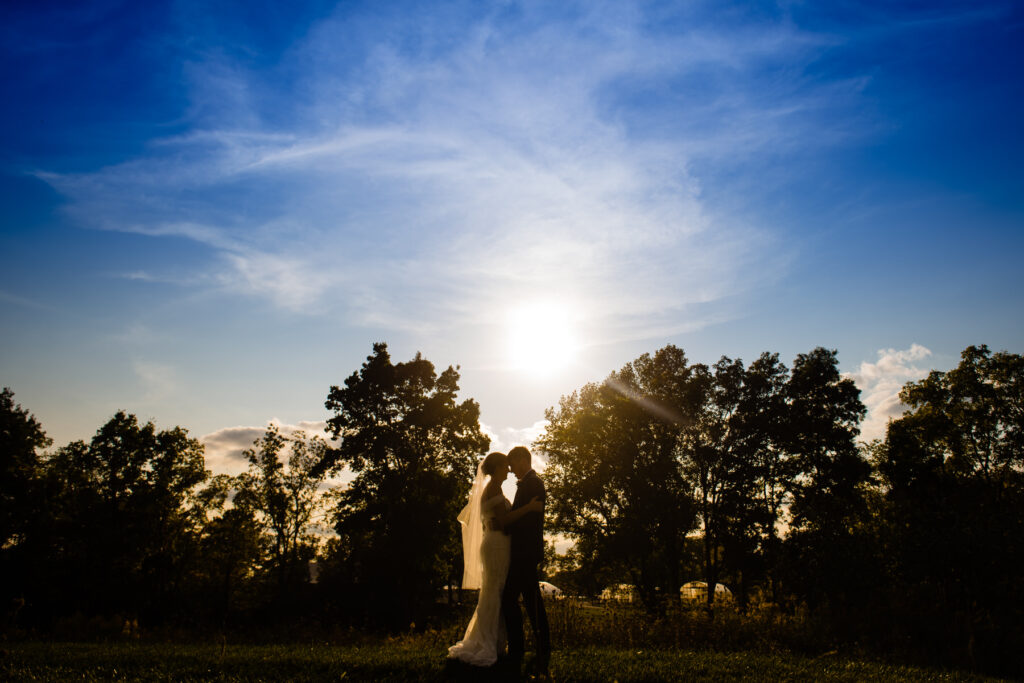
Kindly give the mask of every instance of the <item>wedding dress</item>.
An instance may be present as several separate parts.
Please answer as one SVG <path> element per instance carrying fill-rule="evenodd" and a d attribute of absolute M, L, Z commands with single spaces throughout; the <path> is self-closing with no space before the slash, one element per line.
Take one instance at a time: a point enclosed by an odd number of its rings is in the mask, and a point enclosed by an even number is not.
<path fill-rule="evenodd" d="M 479 588 L 478 602 L 463 639 L 449 649 L 449 657 L 474 666 L 492 666 L 505 646 L 505 627 L 501 609 L 501 598 L 509 566 L 510 552 L 510 538 L 495 525 L 495 515 L 506 513 L 512 506 L 501 493 L 482 501 L 483 475 L 479 472 L 470 497 L 470 501 L 459 518 L 463 525 L 465 564 L 463 588 Z"/>

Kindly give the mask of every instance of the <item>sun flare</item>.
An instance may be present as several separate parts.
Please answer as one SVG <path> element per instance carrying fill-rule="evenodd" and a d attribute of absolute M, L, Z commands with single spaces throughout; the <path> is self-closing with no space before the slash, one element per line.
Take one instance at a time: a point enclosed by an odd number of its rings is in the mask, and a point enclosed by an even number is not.
<path fill-rule="evenodd" d="M 547 301 L 521 305 L 508 314 L 508 347 L 511 364 L 515 370 L 537 378 L 544 378 L 560 372 L 574 361 L 578 350 L 578 344 L 572 326 L 572 312 L 568 306 Z"/>

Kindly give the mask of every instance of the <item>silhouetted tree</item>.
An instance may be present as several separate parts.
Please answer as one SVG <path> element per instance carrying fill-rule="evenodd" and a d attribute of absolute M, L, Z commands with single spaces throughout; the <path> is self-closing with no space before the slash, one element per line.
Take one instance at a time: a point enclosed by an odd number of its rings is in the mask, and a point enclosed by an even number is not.
<path fill-rule="evenodd" d="M 703 575 L 708 586 L 714 587 L 719 581 L 725 547 L 733 535 L 738 536 L 742 509 L 738 504 L 746 489 L 748 501 L 752 496 L 750 490 L 754 480 L 740 449 L 743 435 L 739 427 L 743 387 L 744 369 L 741 361 L 722 357 L 709 372 L 705 366 L 699 366 L 697 373 L 703 378 L 704 390 L 696 407 L 698 418 L 683 431 L 681 455 L 684 473 L 694 491 L 701 528 Z M 715 597 L 714 590 L 707 590 L 707 602 L 710 607 Z"/>
<path fill-rule="evenodd" d="M 748 412 L 755 408 L 747 394 L 746 373 L 741 360 L 722 356 L 710 372 L 701 367 L 701 375 L 706 378 L 707 389 L 699 406 L 698 419 L 684 431 L 682 455 L 683 468 L 694 490 L 701 531 L 703 578 L 709 587 L 718 584 L 727 560 L 740 576 L 744 568 L 749 568 L 758 544 L 757 531 L 757 484 L 759 480 L 756 433 L 749 429 L 754 423 L 749 420 Z M 713 604 L 716 592 L 708 590 L 708 606 Z"/>
<path fill-rule="evenodd" d="M 258 569 L 262 566 L 265 553 L 264 530 L 256 518 L 256 511 L 250 506 L 233 506 L 223 509 L 230 494 L 237 489 L 237 480 L 233 477 L 222 474 L 211 478 L 210 484 L 199 494 L 206 500 L 208 509 L 222 511 L 219 515 L 212 517 L 203 525 L 200 544 L 201 550 L 199 573 L 201 582 L 205 582 L 214 597 L 217 616 L 224 627 L 233 608 L 236 594 L 246 581 L 252 582 Z"/>
<path fill-rule="evenodd" d="M 586 567 L 595 574 L 620 574 L 639 588 L 642 599 L 652 608 L 657 602 L 655 588 L 667 587 L 674 596 L 680 584 L 680 567 L 686 534 L 693 529 L 695 511 L 690 488 L 681 470 L 679 450 L 682 428 L 694 421 L 707 386 L 700 367 L 689 366 L 683 350 L 669 345 L 652 355 L 644 354 L 613 374 L 602 384 L 589 384 L 561 400 L 559 406 L 546 411 L 548 424 L 543 435 L 534 444 L 550 458 L 546 472 L 551 528 L 574 539 L 580 552 L 573 555 L 578 570 Z"/>
<path fill-rule="evenodd" d="M 349 608 L 364 608 L 367 613 L 383 618 L 393 626 L 407 626 L 451 577 L 461 575 L 461 551 L 457 518 L 476 470 L 476 456 L 485 452 L 490 440 L 480 431 L 478 403 L 470 399 L 457 403 L 459 371 L 451 366 L 438 375 L 431 363 L 418 354 L 411 361 L 393 364 L 384 343 L 377 343 L 359 371 L 347 378 L 343 387 L 331 386 L 325 406 L 335 414 L 328 421 L 328 428 L 341 444 L 326 454 L 321 467 L 336 470 L 346 465 L 356 476 L 346 489 L 336 494 L 335 527 L 340 539 L 332 545 L 334 574 L 351 583 L 353 597 Z"/>
<path fill-rule="evenodd" d="M 19 543 L 24 532 L 24 523 L 31 517 L 37 479 L 39 475 L 40 463 L 39 450 L 48 447 L 51 443 L 37 420 L 25 409 L 14 403 L 14 393 L 8 388 L 4 388 L 0 394 L 0 548 L 7 550 Z"/>
<path fill-rule="evenodd" d="M 256 440 L 253 448 L 243 452 L 249 463 L 248 471 L 235 478 L 237 490 L 233 503 L 238 513 L 227 518 L 217 531 L 243 534 L 235 542 L 248 540 L 245 535 L 247 520 L 253 518 L 270 537 L 270 561 L 275 571 L 280 599 L 286 597 L 288 588 L 295 582 L 306 578 L 306 565 L 315 553 L 316 541 L 309 527 L 320 502 L 318 490 L 327 473 L 321 465 L 327 451 L 327 443 L 320 437 L 307 438 L 301 430 L 289 437 L 282 435 L 276 425 L 270 424 L 262 438 Z"/>
<path fill-rule="evenodd" d="M 757 553 L 756 559 L 746 554 L 735 564 L 741 572 L 741 600 L 746 601 L 748 579 L 767 579 L 769 594 L 776 601 L 776 574 L 780 551 L 779 528 L 790 499 L 796 469 L 794 459 L 786 448 L 786 433 L 788 426 L 788 409 L 785 392 L 790 372 L 775 354 L 765 352 L 747 368 L 740 410 L 741 449 L 752 479 L 751 497 L 739 500 L 736 504 L 745 514 L 734 514 L 751 538 L 743 547 L 744 553 Z M 757 568 L 750 566 L 760 564 L 760 575 L 749 576 Z"/>
<path fill-rule="evenodd" d="M 57 450 L 45 463 L 46 493 L 49 501 L 47 537 L 53 549 L 46 560 L 48 585 L 36 594 L 63 602 L 62 607 L 95 613 L 125 611 L 137 614 L 145 610 L 158 617 L 173 606 L 172 599 L 184 578 L 192 574 L 186 565 L 195 558 L 197 534 L 205 513 L 192 495 L 207 478 L 201 444 L 180 427 L 158 432 L 152 422 L 140 426 L 135 416 L 119 412 L 98 430 L 89 444 L 78 441 Z"/>
<path fill-rule="evenodd" d="M 909 411 L 889 424 L 885 442 L 875 448 L 876 464 L 885 484 L 888 533 L 885 539 L 893 570 L 887 595 L 892 606 L 896 637 L 930 649 L 926 654 L 960 665 L 984 665 L 1018 675 L 1022 670 L 1017 654 L 1024 649 L 1024 589 L 1020 580 L 1024 553 L 1024 356 L 1002 352 L 992 354 L 985 345 L 964 349 L 959 366 L 947 372 L 932 371 L 926 379 L 907 384 L 899 396 Z"/>
<path fill-rule="evenodd" d="M 791 454 L 795 470 L 789 539 L 790 590 L 805 599 L 811 606 L 826 605 L 841 613 L 873 591 L 876 580 L 872 564 L 859 561 L 871 556 L 871 539 L 865 538 L 862 525 L 867 513 L 866 493 L 872 470 L 856 444 L 860 422 L 866 411 L 859 398 L 859 390 L 851 379 L 841 377 L 836 352 L 819 347 L 807 354 L 797 355 L 786 389 L 789 410 L 786 448 Z"/>
<path fill-rule="evenodd" d="M 792 487 L 793 474 L 792 457 L 783 449 L 787 419 L 785 392 L 788 371 L 775 354 L 764 353 L 745 370 L 739 361 L 721 360 L 715 367 L 715 386 L 714 401 L 722 426 L 720 433 L 722 476 L 720 497 L 717 502 L 718 540 L 723 552 L 722 568 L 732 579 L 734 592 L 741 606 L 745 608 L 752 587 L 766 580 L 772 585 L 773 570 L 778 554 L 778 524 Z"/>
<path fill-rule="evenodd" d="M 681 453 L 684 472 L 694 490 L 701 527 L 703 577 L 708 585 L 715 585 L 726 571 L 739 590 L 737 598 L 744 607 L 752 583 L 764 578 L 767 562 L 777 543 L 776 525 L 792 486 L 792 465 L 784 443 L 788 411 L 784 391 L 789 374 L 776 355 L 765 353 L 746 369 L 741 360 L 722 357 L 709 372 L 701 366 L 697 373 L 703 377 L 706 388 L 698 407 L 698 419 L 684 430 Z M 708 605 L 713 604 L 714 592 L 708 591 Z"/>
<path fill-rule="evenodd" d="M 22 602 L 29 577 L 35 574 L 34 560 L 40 551 L 38 534 L 32 534 L 33 527 L 38 524 L 45 505 L 42 495 L 40 450 L 49 446 L 51 442 L 34 416 L 14 402 L 14 393 L 5 387 L 0 394 L 0 575 L 6 576 L 0 594 L 6 604 L 15 599 Z M 31 546 L 37 540 L 36 547 Z"/>

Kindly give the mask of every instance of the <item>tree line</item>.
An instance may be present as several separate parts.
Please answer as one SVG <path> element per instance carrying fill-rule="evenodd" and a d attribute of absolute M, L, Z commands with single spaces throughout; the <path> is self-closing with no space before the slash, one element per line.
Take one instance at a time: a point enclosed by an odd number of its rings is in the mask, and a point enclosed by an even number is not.
<path fill-rule="evenodd" d="M 681 349 L 669 346 L 630 362 L 600 383 L 587 384 L 547 411 L 548 428 L 535 444 L 547 454 L 551 526 L 576 541 L 574 550 L 556 561 L 560 581 L 588 594 L 619 581 L 631 583 L 652 612 L 677 598 L 684 571 L 699 574 L 710 587 L 721 581 L 733 589 L 740 610 L 769 608 L 817 619 L 841 641 L 917 655 L 932 662 L 1018 667 L 1024 636 L 1024 357 L 979 346 L 965 349 L 958 367 L 906 384 L 899 396 L 907 412 L 889 423 L 884 440 L 858 443 L 859 424 L 866 412 L 853 381 L 839 373 L 836 352 L 820 348 L 798 355 L 789 369 L 773 354 L 766 352 L 749 365 L 725 356 L 712 366 L 689 362 Z M 707 607 L 714 608 L 715 591 L 708 590 Z"/>
<path fill-rule="evenodd" d="M 5 388 L 0 396 L 0 585 L 5 596 L 5 631 L 46 633 L 71 621 L 112 619 L 145 627 L 260 628 L 311 620 L 346 626 L 364 624 L 403 627 L 424 619 L 434 607 L 438 589 L 462 575 L 456 518 L 478 460 L 490 443 L 479 427 L 479 407 L 474 400 L 457 401 L 459 373 L 450 367 L 440 373 L 423 357 L 393 364 L 385 344 L 377 344 L 360 369 L 327 393 L 328 429 L 339 445 L 299 432 L 284 434 L 272 423 L 244 454 L 249 467 L 238 476 L 214 475 L 205 466 L 203 445 L 180 427 L 164 430 L 119 411 L 90 438 L 51 450 L 52 443 L 35 417 Z M 330 489 L 324 482 L 345 467 L 355 476 L 347 486 Z"/>
<path fill-rule="evenodd" d="M 552 557 L 546 572 L 565 589 L 592 596 L 611 583 L 632 583 L 652 615 L 678 603 L 679 586 L 695 576 L 731 587 L 739 610 L 769 609 L 818 621 L 843 641 L 961 663 L 1003 663 L 1024 644 L 1021 575 L 1024 558 L 1024 358 L 969 346 L 957 367 L 905 385 L 900 397 L 908 410 L 873 444 L 857 441 L 864 408 L 855 384 L 839 372 L 836 352 L 820 348 L 798 355 L 790 368 L 768 352 L 748 364 L 724 357 L 713 365 L 691 363 L 681 349 L 669 345 L 573 392 L 547 411 L 548 426 L 533 448 L 547 460 L 548 526 L 576 542 L 566 554 Z M 475 400 L 458 401 L 458 368 L 437 371 L 426 358 L 394 363 L 385 344 L 376 344 L 361 368 L 326 394 L 332 443 L 300 433 L 284 434 L 272 425 L 245 453 L 248 469 L 239 476 L 214 475 L 206 469 L 202 445 L 179 426 L 165 431 L 119 411 L 91 438 L 54 449 L 39 422 L 4 389 L 0 399 L 0 556 L 8 632 L 48 632 L 70 619 L 119 615 L 144 627 L 239 628 L 308 622 L 402 628 L 431 619 L 443 591 L 462 576 L 457 518 L 480 456 L 489 449 Z M 326 481 L 344 468 L 352 479 L 347 486 L 328 488 Z"/>

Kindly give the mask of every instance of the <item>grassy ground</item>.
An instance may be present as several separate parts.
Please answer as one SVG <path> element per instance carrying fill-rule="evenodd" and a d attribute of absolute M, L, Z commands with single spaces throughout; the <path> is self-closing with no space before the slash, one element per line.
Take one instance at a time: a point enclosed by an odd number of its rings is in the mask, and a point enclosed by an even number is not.
<path fill-rule="evenodd" d="M 346 645 L 251 645 L 112 643 L 5 643 L 0 658 L 0 680 L 25 681 L 344 681 L 353 680 L 424 681 L 520 681 L 518 673 L 502 667 L 481 671 L 446 663 L 444 647 L 431 637 L 413 636 Z M 580 648 L 555 651 L 551 666 L 555 681 L 662 681 L 666 680 L 837 681 L 972 681 L 995 680 L 969 675 L 842 659 L 831 656 L 812 658 L 786 654 L 692 652 L 671 649 L 643 651 L 611 648 Z"/>

